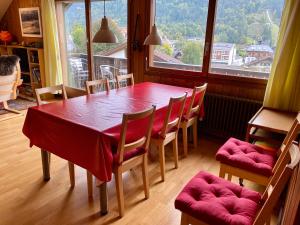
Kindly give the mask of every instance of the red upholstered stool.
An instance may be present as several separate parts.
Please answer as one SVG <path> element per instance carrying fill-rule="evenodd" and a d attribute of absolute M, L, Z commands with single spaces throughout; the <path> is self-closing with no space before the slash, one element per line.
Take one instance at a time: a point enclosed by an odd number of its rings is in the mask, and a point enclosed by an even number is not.
<path fill-rule="evenodd" d="M 243 141 L 234 138 L 230 138 L 223 146 L 221 146 L 216 155 L 216 159 L 220 162 L 220 169 L 219 176 L 225 179 L 225 174 L 228 174 L 228 180 L 231 180 L 232 175 L 236 176 L 242 179 L 246 179 L 262 185 L 267 185 L 270 178 L 279 166 L 286 158 L 287 153 L 289 148 L 296 137 L 300 131 L 300 115 L 299 113 L 290 130 L 286 136 L 282 144 L 278 150 L 270 151 L 269 149 Z"/>
<path fill-rule="evenodd" d="M 231 138 L 222 146 L 221 146 L 216 155 L 216 159 L 221 163 L 219 176 L 224 178 L 226 173 L 231 174 L 227 177 L 231 180 L 231 175 L 235 175 L 239 177 L 251 180 L 263 185 L 267 185 L 269 177 L 273 174 L 273 168 L 277 160 L 276 151 L 267 151 L 263 148 L 259 146 L 251 144 L 250 143 L 233 138 Z"/>
<path fill-rule="evenodd" d="M 299 147 L 295 145 L 291 145 L 288 151 L 288 160 L 282 162 L 270 180 L 265 191 L 262 195 L 256 191 L 250 190 L 228 181 L 205 172 L 200 172 L 192 178 L 179 194 L 175 201 L 175 208 L 182 212 L 181 221 L 181 225 L 255 225 L 270 224 L 270 219 L 272 211 L 285 187 L 293 173 L 297 173 L 300 158 Z"/>
<path fill-rule="evenodd" d="M 189 215 L 196 219 L 208 224 L 220 225 L 235 224 L 239 224 L 248 225 L 252 224 L 259 207 L 259 202 L 261 198 L 260 193 L 247 189 L 218 177 L 217 177 L 206 172 L 200 172 L 186 185 L 175 201 L 175 208 L 178 209 L 184 213 Z"/>

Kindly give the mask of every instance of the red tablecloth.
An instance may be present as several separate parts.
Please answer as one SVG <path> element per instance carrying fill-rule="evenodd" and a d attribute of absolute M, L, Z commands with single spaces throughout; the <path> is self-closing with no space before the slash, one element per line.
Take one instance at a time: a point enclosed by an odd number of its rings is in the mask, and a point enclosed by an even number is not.
<path fill-rule="evenodd" d="M 156 110 L 153 134 L 162 128 L 163 121 L 170 97 L 182 96 L 187 90 L 189 98 L 193 90 L 185 88 L 147 82 L 116 90 L 112 90 L 108 93 L 104 92 L 87 96 L 83 96 L 75 98 L 29 108 L 26 117 L 23 128 L 23 132 L 30 140 L 30 146 L 34 145 L 55 154 L 88 170 L 100 180 L 105 181 L 111 180 L 112 170 L 112 158 L 111 144 L 112 138 L 117 138 L 119 129 L 122 119 L 123 113 L 131 113 L 143 110 L 149 108 L 153 105 L 156 105 Z M 139 133 L 143 126 L 135 126 L 134 129 L 128 129 L 128 133 L 134 136 Z"/>

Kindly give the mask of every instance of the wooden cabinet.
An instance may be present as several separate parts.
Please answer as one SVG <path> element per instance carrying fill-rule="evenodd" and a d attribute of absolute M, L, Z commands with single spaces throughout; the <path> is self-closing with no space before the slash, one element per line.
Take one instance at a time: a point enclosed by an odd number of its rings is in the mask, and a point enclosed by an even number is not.
<path fill-rule="evenodd" d="M 19 88 L 19 92 L 21 97 L 34 97 L 34 89 L 46 86 L 45 85 L 45 77 L 44 56 L 44 52 L 42 48 L 24 47 L 25 46 L 2 45 L 0 48 L 0 55 L 17 55 L 20 57 L 21 73 L 21 77 L 23 80 L 23 84 Z"/>

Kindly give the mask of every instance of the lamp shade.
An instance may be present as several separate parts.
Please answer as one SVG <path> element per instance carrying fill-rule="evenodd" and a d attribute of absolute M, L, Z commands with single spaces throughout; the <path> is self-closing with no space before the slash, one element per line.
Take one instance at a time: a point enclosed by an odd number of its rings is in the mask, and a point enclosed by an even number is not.
<path fill-rule="evenodd" d="M 147 36 L 144 42 L 144 45 L 161 45 L 162 43 L 161 37 L 159 36 L 155 23 L 152 27 L 150 34 Z"/>
<path fill-rule="evenodd" d="M 109 28 L 108 24 L 108 20 L 107 20 L 106 16 L 104 16 L 101 21 L 101 25 L 99 30 L 95 35 L 93 39 L 93 42 L 96 43 L 116 43 L 118 42 L 117 38 L 114 34 Z"/>

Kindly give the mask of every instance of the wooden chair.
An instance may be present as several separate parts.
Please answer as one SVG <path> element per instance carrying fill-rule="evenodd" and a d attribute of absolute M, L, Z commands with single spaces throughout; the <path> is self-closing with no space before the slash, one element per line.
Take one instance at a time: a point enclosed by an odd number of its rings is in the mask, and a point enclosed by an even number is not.
<path fill-rule="evenodd" d="M 269 181 L 263 195 L 257 192 L 245 188 L 229 182 L 221 178 L 201 172 L 192 179 L 178 196 L 175 201 L 175 207 L 182 211 L 181 221 L 181 225 L 199 225 L 230 224 L 230 218 L 235 221 L 236 224 L 246 224 L 261 225 L 266 224 L 270 225 L 270 221 L 273 210 L 281 194 L 288 183 L 290 178 L 298 171 L 300 158 L 299 147 L 294 144 L 292 144 L 288 150 L 288 162 L 283 162 Z M 193 201 L 197 202 L 202 195 L 205 195 L 202 201 L 207 201 L 211 208 L 216 210 L 206 210 L 200 205 L 193 212 Z M 226 203 L 222 202 L 224 206 L 218 207 L 220 203 L 217 199 L 221 199 L 223 196 L 226 197 Z M 207 192 L 211 192 L 211 199 L 209 199 Z M 214 187 L 210 189 L 210 184 Z M 239 217 L 234 217 L 236 213 Z M 218 194 L 217 198 L 213 195 Z M 200 179 L 203 180 L 201 185 Z M 204 189 L 208 191 L 204 193 Z M 194 198 L 193 196 L 200 196 Z"/>
<path fill-rule="evenodd" d="M 62 84 L 63 85 L 58 85 L 54 86 L 35 89 L 37 104 L 38 106 L 43 104 L 47 104 L 49 102 L 42 101 L 41 96 L 41 95 L 59 92 L 60 90 L 62 93 L 63 99 L 65 100 L 68 98 L 66 92 L 65 86 Z M 92 175 L 88 170 L 87 172 L 87 177 L 88 195 L 89 197 L 93 196 L 93 180 Z M 71 187 L 74 187 L 75 183 L 75 172 L 74 165 L 72 162 L 68 162 L 69 170 L 70 181 Z M 49 158 L 49 160 L 51 155 L 48 151 Z"/>
<path fill-rule="evenodd" d="M 252 167 L 248 166 L 244 168 L 236 164 L 239 158 L 235 157 L 233 162 L 229 156 L 225 161 L 223 157 L 224 155 L 223 149 L 225 149 L 227 145 L 230 140 L 225 143 L 219 150 L 216 155 L 216 159 L 220 161 L 220 169 L 219 176 L 225 179 L 225 174 L 228 174 L 228 180 L 231 180 L 232 175 L 238 177 L 242 179 L 246 179 L 262 185 L 267 185 L 271 176 L 278 168 L 288 153 L 288 150 L 292 143 L 300 132 L 300 113 L 298 113 L 297 117 L 296 117 L 292 126 L 285 138 L 280 148 L 277 152 L 277 156 L 275 155 L 273 156 L 275 161 L 274 165 L 271 169 L 271 173 L 267 175 L 261 171 L 262 169 L 253 171 Z M 251 148 L 253 148 L 251 154 L 258 152 L 263 154 L 268 153 L 268 150 L 262 149 L 264 148 L 249 143 L 237 140 L 235 141 L 239 141 L 239 146 L 243 145 L 247 145 Z M 251 155 L 247 152 L 241 155 L 243 158 L 248 157 Z M 226 149 L 227 154 L 231 149 Z M 260 160 L 258 157 L 256 160 Z M 233 153 L 232 151 L 228 153 Z"/>
<path fill-rule="evenodd" d="M 126 81 L 126 85 L 127 83 L 127 81 L 130 80 L 130 84 L 133 85 L 134 85 L 134 80 L 133 73 L 125 75 L 117 75 L 116 78 L 117 84 L 117 88 L 120 88 L 121 87 L 121 83 L 122 81 Z"/>
<path fill-rule="evenodd" d="M 199 115 L 199 114 L 203 101 L 207 86 L 206 82 L 205 84 L 199 87 L 195 87 L 193 90 L 193 94 L 192 95 L 191 100 L 186 112 L 184 114 L 180 123 L 180 128 L 182 129 L 183 133 L 183 139 L 184 155 L 186 158 L 188 151 L 188 136 L 187 131 L 190 126 L 193 126 L 193 138 L 194 148 L 197 148 L 197 123 Z M 198 97 L 197 101 L 196 97 Z"/>
<path fill-rule="evenodd" d="M 137 166 L 141 165 L 142 169 L 144 191 L 145 193 L 145 198 L 148 199 L 149 197 L 149 184 L 148 173 L 147 156 L 147 152 L 149 147 L 152 128 L 154 118 L 155 106 L 151 107 L 153 108 L 141 112 L 130 114 L 124 114 L 122 123 L 121 128 L 120 139 L 119 141 L 116 155 L 114 157 L 113 168 L 113 172 L 115 176 L 116 188 L 117 195 L 119 208 L 119 215 L 122 217 L 124 214 L 124 199 L 123 188 L 122 173 L 131 169 Z M 129 123 L 133 123 L 143 119 L 147 119 L 148 117 L 148 122 L 145 126 L 145 134 L 141 134 L 142 137 L 129 143 L 126 143 L 126 136 Z"/>
<path fill-rule="evenodd" d="M 94 93 L 94 86 L 97 86 L 101 88 L 103 86 L 106 91 L 109 91 L 110 90 L 108 80 L 106 79 L 99 79 L 101 80 L 86 81 L 86 90 L 87 94 L 90 94 Z M 91 92 L 91 88 L 92 86 L 92 90 Z"/>
<path fill-rule="evenodd" d="M 20 65 L 18 59 L 14 70 L 12 74 L 10 74 L 0 75 L 0 101 L 1 103 L 2 101 L 4 110 L 14 113 L 15 115 L 10 116 L 1 118 L 0 121 L 2 121 L 13 118 L 24 115 L 19 111 L 9 107 L 7 102 L 8 100 L 12 100 L 17 98 L 17 87 L 22 84 L 21 73 Z M 14 56 L 1 56 L 4 57 L 16 57 Z"/>
<path fill-rule="evenodd" d="M 186 93 L 182 96 L 174 98 L 170 98 L 168 109 L 164 121 L 162 129 L 159 133 L 152 136 L 151 140 L 151 144 L 155 145 L 158 149 L 159 153 L 160 166 L 162 182 L 163 181 L 165 180 L 165 147 L 168 143 L 172 142 L 173 146 L 173 151 L 175 168 L 178 168 L 178 131 L 185 104 L 187 93 Z M 175 107 L 176 107 L 180 108 L 174 118 L 174 115 Z"/>

